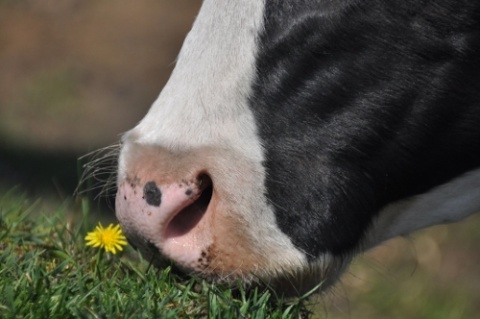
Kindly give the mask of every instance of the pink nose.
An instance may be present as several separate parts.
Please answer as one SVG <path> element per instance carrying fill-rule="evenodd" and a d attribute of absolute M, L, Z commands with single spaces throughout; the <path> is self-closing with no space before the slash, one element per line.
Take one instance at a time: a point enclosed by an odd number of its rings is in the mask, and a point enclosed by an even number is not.
<path fill-rule="evenodd" d="M 136 176 L 135 178 L 127 178 L 119 184 L 116 202 L 116 214 L 124 229 L 126 234 L 135 246 L 143 247 L 147 245 L 151 248 L 153 244 L 159 252 L 175 260 L 184 261 L 197 258 L 204 243 L 208 243 L 208 232 L 202 222 L 212 196 L 212 182 L 209 176 L 205 174 L 199 174 L 189 179 L 183 179 L 172 183 L 166 184 L 154 179 L 150 180 Z"/>
<path fill-rule="evenodd" d="M 272 227 L 263 227 L 254 214 L 253 201 L 245 200 L 262 194 L 251 194 L 251 184 L 258 180 L 251 167 L 251 162 L 222 148 L 214 149 L 208 147 L 184 151 L 174 151 L 160 147 L 129 143 L 124 149 L 119 162 L 118 190 L 116 200 L 116 210 L 117 216 L 129 241 L 138 248 L 146 259 L 159 266 L 164 264 L 165 259 L 171 260 L 184 271 L 197 273 L 205 277 L 223 280 L 254 278 L 253 273 L 270 266 L 271 260 L 265 256 L 264 251 L 276 247 L 276 241 L 267 239 L 267 243 L 275 242 L 275 244 L 265 244 L 256 238 L 268 237 L 276 229 Z M 269 217 L 260 215 L 259 219 L 264 220 Z"/>

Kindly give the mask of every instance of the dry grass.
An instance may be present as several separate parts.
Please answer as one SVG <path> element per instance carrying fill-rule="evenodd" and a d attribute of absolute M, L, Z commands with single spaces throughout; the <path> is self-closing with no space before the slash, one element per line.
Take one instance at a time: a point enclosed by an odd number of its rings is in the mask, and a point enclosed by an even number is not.
<path fill-rule="evenodd" d="M 334 292 L 329 318 L 446 318 L 473 318 L 480 312 L 480 273 L 478 267 L 480 260 L 477 244 L 480 239 L 480 216 L 478 215 L 456 224 L 436 226 L 416 233 L 406 238 L 396 238 L 369 252 L 355 261 Z"/>

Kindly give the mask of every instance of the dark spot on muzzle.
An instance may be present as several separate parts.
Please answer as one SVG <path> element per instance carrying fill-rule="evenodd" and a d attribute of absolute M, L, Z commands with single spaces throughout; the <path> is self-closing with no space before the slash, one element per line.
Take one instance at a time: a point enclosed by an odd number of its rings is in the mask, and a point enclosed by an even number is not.
<path fill-rule="evenodd" d="M 146 183 L 143 190 L 144 194 L 144 198 L 149 205 L 156 206 L 160 206 L 161 200 L 161 192 L 154 181 L 151 181 Z"/>

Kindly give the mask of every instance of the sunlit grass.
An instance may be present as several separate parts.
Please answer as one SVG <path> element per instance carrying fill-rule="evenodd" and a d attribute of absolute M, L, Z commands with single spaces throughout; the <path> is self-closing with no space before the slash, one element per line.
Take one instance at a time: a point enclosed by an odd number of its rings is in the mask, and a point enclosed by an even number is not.
<path fill-rule="evenodd" d="M 30 200 L 14 191 L 0 192 L 0 318 L 308 318 L 307 312 L 313 312 L 312 318 L 367 318 L 371 319 L 390 318 L 436 318 L 440 319 L 475 318 L 480 310 L 480 272 L 478 268 L 480 257 L 478 250 L 480 215 L 460 223 L 448 226 L 438 226 L 418 233 L 406 239 L 395 239 L 355 260 L 342 279 L 331 292 L 310 299 L 278 300 L 272 292 L 255 290 L 247 292 L 240 288 L 234 289 L 212 285 L 198 278 L 184 279 L 172 274 L 170 268 L 159 270 L 151 267 L 129 246 L 115 255 L 86 245 L 85 236 L 96 228 L 97 221 L 90 221 L 88 202 L 83 201 L 76 223 L 72 222 L 70 204 L 44 205 L 38 200 Z"/>
<path fill-rule="evenodd" d="M 172 274 L 169 268 L 159 270 L 151 268 L 128 246 L 121 252 L 114 254 L 86 246 L 85 235 L 95 227 L 89 223 L 85 212 L 80 222 L 75 225 L 66 222 L 65 213 L 62 209 L 48 217 L 37 211 L 39 204 L 22 197 L 11 191 L 0 197 L 0 318 L 305 318 L 307 312 L 301 299 L 287 301 L 277 300 L 273 294 L 267 291 L 254 290 L 246 292 L 240 287 L 233 289 L 213 285 L 197 278 L 183 279 Z"/>

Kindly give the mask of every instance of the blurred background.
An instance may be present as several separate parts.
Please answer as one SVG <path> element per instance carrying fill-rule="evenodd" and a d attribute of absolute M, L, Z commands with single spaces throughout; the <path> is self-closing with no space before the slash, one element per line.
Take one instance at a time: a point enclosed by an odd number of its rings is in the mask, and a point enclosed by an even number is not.
<path fill-rule="evenodd" d="M 18 184 L 32 192 L 53 190 L 66 194 L 72 194 L 78 180 L 77 157 L 118 141 L 120 134 L 134 126 L 143 116 L 162 88 L 172 69 L 183 38 L 190 28 L 201 1 L 197 0 L 155 1 L 97 1 L 75 0 L 62 1 L 48 0 L 2 0 L 0 4 L 0 183 L 4 186 Z"/>
<path fill-rule="evenodd" d="M 174 66 L 174 61 L 184 37 L 190 28 L 200 5 L 200 0 L 129 0 L 106 1 L 80 0 L 0 0 L 0 191 L 5 192 L 14 187 L 26 192 L 33 198 L 46 198 L 59 203 L 72 196 L 80 175 L 78 158 L 89 152 L 117 142 L 121 133 L 131 128 L 139 121 L 156 98 Z M 395 239 L 357 259 L 342 280 L 331 293 L 315 300 L 313 307 L 320 318 L 476 318 L 480 312 L 480 280 L 478 244 L 480 240 L 480 217 L 475 217 L 454 225 L 434 227 L 405 238 Z M 113 209 L 105 208 L 112 217 Z"/>

